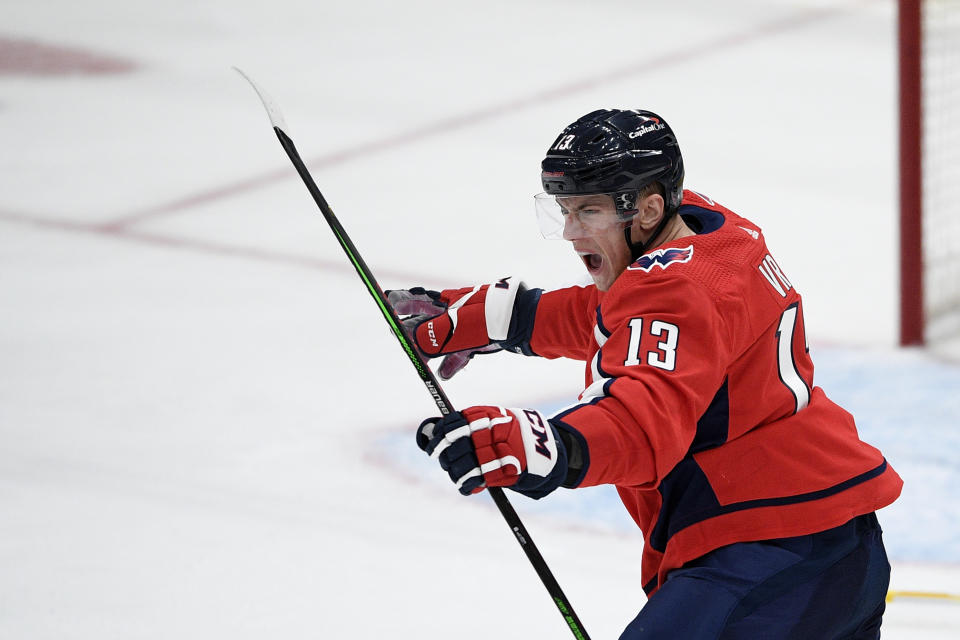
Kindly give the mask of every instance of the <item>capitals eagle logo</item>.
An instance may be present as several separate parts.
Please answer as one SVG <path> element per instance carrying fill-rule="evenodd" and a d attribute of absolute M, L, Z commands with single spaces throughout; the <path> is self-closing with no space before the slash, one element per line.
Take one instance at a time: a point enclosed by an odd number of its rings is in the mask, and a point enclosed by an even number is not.
<path fill-rule="evenodd" d="M 660 249 L 644 255 L 637 259 L 628 269 L 633 270 L 641 270 L 648 273 L 656 266 L 665 269 L 672 264 L 689 262 L 692 258 L 694 250 L 693 244 L 683 248 Z"/>

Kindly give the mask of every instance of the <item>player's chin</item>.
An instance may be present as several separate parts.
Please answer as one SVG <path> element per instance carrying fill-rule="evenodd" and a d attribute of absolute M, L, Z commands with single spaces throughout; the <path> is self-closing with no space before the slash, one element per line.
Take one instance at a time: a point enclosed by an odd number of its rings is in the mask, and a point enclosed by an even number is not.
<path fill-rule="evenodd" d="M 595 273 L 591 271 L 590 275 L 597 289 L 601 291 L 607 291 L 612 284 L 615 278 L 603 271 Z"/>

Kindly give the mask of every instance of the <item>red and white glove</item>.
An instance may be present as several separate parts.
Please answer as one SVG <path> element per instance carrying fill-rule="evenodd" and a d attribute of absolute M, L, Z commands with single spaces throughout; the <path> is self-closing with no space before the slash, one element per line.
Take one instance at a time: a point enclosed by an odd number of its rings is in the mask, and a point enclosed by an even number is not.
<path fill-rule="evenodd" d="M 537 500 L 561 486 L 567 474 L 567 452 L 555 426 L 539 412 L 526 409 L 507 409 L 491 406 L 475 406 L 446 416 L 426 419 L 417 429 L 417 445 L 438 461 L 462 494 L 467 495 L 481 491 L 486 487 L 499 486 L 508 487 Z"/>
<path fill-rule="evenodd" d="M 490 353 L 505 349 L 523 351 L 520 344 L 529 337 L 536 302 L 539 298 L 540 290 L 529 290 L 523 283 L 508 277 L 495 283 L 468 288 L 433 291 L 418 287 L 407 290 L 386 290 L 387 299 L 399 316 L 406 316 L 402 321 L 404 328 L 422 354 L 428 358 L 445 356 L 438 370 L 441 379 L 448 379 L 464 367 L 473 356 L 479 353 Z"/>

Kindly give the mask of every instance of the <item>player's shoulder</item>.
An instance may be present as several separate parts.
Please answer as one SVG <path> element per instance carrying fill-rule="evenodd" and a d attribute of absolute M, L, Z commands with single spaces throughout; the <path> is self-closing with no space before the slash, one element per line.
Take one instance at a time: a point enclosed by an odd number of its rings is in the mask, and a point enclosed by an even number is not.
<path fill-rule="evenodd" d="M 691 228 L 703 239 L 734 241 L 748 237 L 755 241 L 762 239 L 762 231 L 759 226 L 704 194 L 688 189 L 683 191 L 683 199 L 678 213 Z M 721 232 L 716 236 L 712 235 L 716 232 Z"/>
<path fill-rule="evenodd" d="M 630 264 L 611 290 L 655 289 L 668 286 L 683 289 L 705 289 L 718 293 L 727 288 L 736 288 L 737 275 L 753 268 L 753 264 L 766 250 L 761 228 L 705 195 L 685 189 L 679 214 L 694 233 L 647 252 Z"/>
<path fill-rule="evenodd" d="M 766 244 L 759 226 L 706 195 L 690 190 L 685 190 L 678 214 L 693 234 L 676 240 L 643 255 L 630 265 L 629 270 L 647 273 L 666 273 L 668 267 L 675 265 L 679 267 L 674 273 L 694 270 L 708 263 L 728 263 L 732 266 L 738 262 L 751 261 L 754 254 L 761 252 Z"/>

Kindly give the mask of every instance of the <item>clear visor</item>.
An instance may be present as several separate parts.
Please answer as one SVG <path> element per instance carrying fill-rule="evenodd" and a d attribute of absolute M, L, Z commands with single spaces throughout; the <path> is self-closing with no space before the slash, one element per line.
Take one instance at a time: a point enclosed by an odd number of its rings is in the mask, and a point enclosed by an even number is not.
<path fill-rule="evenodd" d="M 604 193 L 584 195 L 558 196 L 545 193 L 535 195 L 535 207 L 540 230 L 544 238 L 571 240 L 602 235 L 613 229 L 621 230 L 628 226 L 636 211 L 632 210 L 622 214 L 618 213 L 615 203 L 616 193 Z"/>

